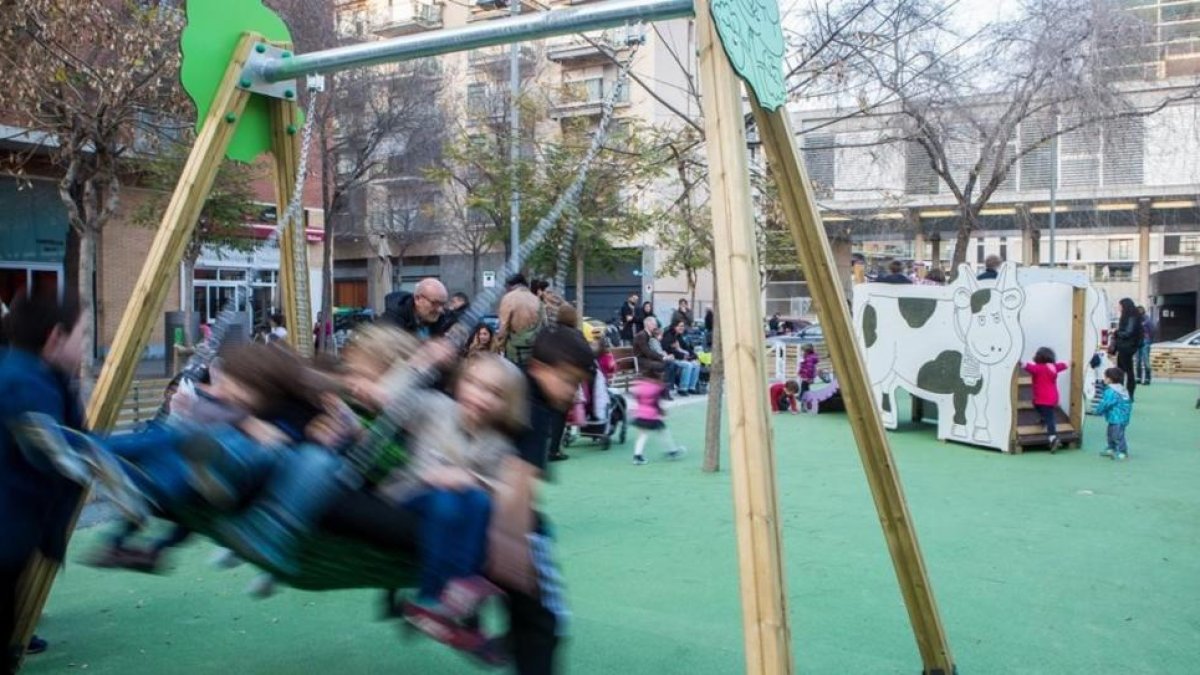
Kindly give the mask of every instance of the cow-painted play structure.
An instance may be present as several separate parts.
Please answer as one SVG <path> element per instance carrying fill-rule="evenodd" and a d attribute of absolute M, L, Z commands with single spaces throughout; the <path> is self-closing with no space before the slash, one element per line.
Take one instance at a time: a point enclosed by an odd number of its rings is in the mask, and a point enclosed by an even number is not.
<path fill-rule="evenodd" d="M 1040 347 L 1049 347 L 1070 368 L 1059 379 L 1059 439 L 1077 446 L 1082 442 L 1082 418 L 1093 384 L 1087 364 L 1108 322 L 1107 302 L 1082 273 L 1022 267 L 1008 261 L 999 268 L 996 279 L 978 280 L 971 265 L 961 265 L 954 280 L 946 286 L 864 283 L 854 286 L 854 329 L 865 356 L 873 394 L 886 428 L 897 429 L 899 417 L 896 393 L 902 388 L 913 397 L 914 420 L 924 419 L 926 401 L 937 405 L 937 435 L 939 439 L 1015 453 L 1032 446 L 1045 446 L 1049 440 L 1032 404 L 1029 379 L 1022 368 Z"/>
<path fill-rule="evenodd" d="M 704 132 L 709 170 L 716 286 L 728 395 L 728 428 L 747 673 L 794 673 L 769 410 L 760 303 L 737 301 L 750 289 L 758 289 L 759 272 L 747 148 L 745 107 L 748 100 L 756 131 L 779 189 L 780 200 L 829 345 L 830 355 L 925 673 L 947 675 L 957 671 L 886 436 L 874 386 L 856 344 L 847 303 L 830 246 L 795 142 L 783 76 L 784 37 L 777 0 L 611 0 L 304 54 L 293 53 L 286 24 L 258 0 L 208 0 L 188 4 L 189 23 L 183 38 L 184 84 L 198 105 L 197 138 L 147 256 L 88 406 L 88 423 L 94 430 L 111 428 L 221 162 L 226 158 L 246 161 L 268 152 L 274 157 L 277 197 L 282 215 L 281 275 L 288 325 L 309 326 L 307 288 L 300 277 L 304 225 L 285 216 L 292 211 L 302 162 L 300 93 L 324 73 L 649 21 L 695 17 Z M 40 614 L 58 566 L 35 558 L 23 578 L 14 648 L 24 649 Z M 997 290 L 986 300 L 967 300 L 1003 315 L 1015 311 L 1016 295 Z M 962 426 L 971 437 L 1002 433 L 969 415 Z M 308 350 L 306 330 L 292 330 L 301 352 Z M 952 330 L 956 314 L 946 309 L 937 318 Z M 192 13 L 202 7 L 206 19 Z"/>

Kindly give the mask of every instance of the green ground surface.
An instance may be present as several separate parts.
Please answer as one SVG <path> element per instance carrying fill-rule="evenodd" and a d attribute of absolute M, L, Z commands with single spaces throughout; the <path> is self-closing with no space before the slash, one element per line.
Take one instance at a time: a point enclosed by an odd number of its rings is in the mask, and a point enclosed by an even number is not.
<path fill-rule="evenodd" d="M 1011 456 L 937 442 L 929 427 L 890 435 L 945 623 L 961 673 L 1200 673 L 1200 413 L 1193 409 L 1197 386 L 1158 384 L 1140 390 L 1129 436 L 1132 460 L 1119 464 L 1096 457 L 1104 439 L 1101 421 L 1089 417 L 1086 450 Z M 565 656 L 566 672 L 728 674 L 744 669 L 728 473 L 708 475 L 699 472 L 703 406 L 695 403 L 674 409 L 669 423 L 692 452 L 682 462 L 631 466 L 625 448 L 606 453 L 577 447 L 547 492 L 546 509 L 554 519 L 575 618 Z M 474 668 L 435 644 L 402 639 L 394 626 L 374 620 L 374 594 L 363 592 L 313 594 L 288 590 L 260 602 L 242 594 L 252 570 L 218 572 L 205 565 L 212 545 L 201 542 L 182 551 L 170 576 L 150 577 L 71 566 L 57 585 L 39 631 L 53 642 L 51 652 L 30 659 L 27 672 L 162 673 L 406 673 L 471 672 Z M 795 655 L 802 673 L 917 673 L 921 667 L 845 416 L 776 417 L 780 496 Z M 71 553 L 77 557 L 96 539 L 95 530 L 79 535 Z"/>

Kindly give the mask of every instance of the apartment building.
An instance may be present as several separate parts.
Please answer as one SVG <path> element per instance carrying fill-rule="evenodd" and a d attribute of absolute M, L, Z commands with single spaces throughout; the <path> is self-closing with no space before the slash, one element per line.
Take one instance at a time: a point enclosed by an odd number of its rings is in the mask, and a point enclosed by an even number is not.
<path fill-rule="evenodd" d="M 1134 117 L 1062 135 L 1057 143 L 1042 146 L 1020 159 L 981 214 L 979 228 L 972 233 L 965 259 L 978 264 L 991 254 L 1026 264 L 1050 264 L 1084 272 L 1114 300 L 1125 296 L 1151 306 L 1150 274 L 1200 260 L 1200 102 L 1182 99 L 1144 117 Z M 958 222 L 955 198 L 932 171 L 927 155 L 918 145 L 887 141 L 895 111 L 883 110 L 842 120 L 842 110 L 794 110 L 793 114 L 805 160 L 827 224 L 845 253 L 862 253 L 869 265 L 881 266 L 893 258 L 946 267 L 952 258 Z M 1166 79 L 1140 83 L 1130 94 L 1131 103 L 1150 111 L 1156 102 L 1195 85 L 1191 80 Z M 949 148 L 951 166 L 964 175 L 978 150 L 966 140 Z M 1011 142 L 1019 145 L 1024 137 L 1041 138 L 1052 119 L 1030 119 Z M 768 288 L 768 302 L 783 303 L 786 293 L 805 292 L 793 286 L 777 291 Z M 1054 228 L 1050 221 L 1052 178 L 1056 186 Z"/>
<path fill-rule="evenodd" d="M 632 72 L 654 90 L 654 95 L 631 82 L 616 92 L 615 121 L 636 118 L 657 126 L 678 123 L 673 109 L 699 116 L 687 81 L 695 66 L 694 30 L 690 21 L 678 20 L 647 26 L 632 26 L 524 43 L 517 50 L 524 96 L 536 95 L 546 115 L 533 126 L 523 119 L 524 137 L 553 138 L 567 126 L 599 122 L 603 102 L 617 85 L 620 62 L 633 55 Z M 505 258 L 501 246 L 490 246 L 473 254 L 453 244 L 448 228 L 482 227 L 476 222 L 458 222 L 427 202 L 423 214 L 436 214 L 416 223 L 431 236 L 413 237 L 409 245 L 397 246 L 371 234 L 370 222 L 382 211 L 395 211 L 397 201 L 409 205 L 413 194 L 420 193 L 436 201 L 427 181 L 399 181 L 399 171 L 387 171 L 373 178 L 368 193 L 386 184 L 394 185 L 392 201 L 370 197 L 348 227 L 338 229 L 335 301 L 340 305 L 367 304 L 380 307 L 383 294 L 395 288 L 408 288 L 423 276 L 439 277 L 451 290 L 474 294 L 494 283 L 500 283 Z M 506 0 L 481 0 L 474 2 L 434 2 L 426 0 L 352 0 L 338 4 L 340 33 L 348 40 L 377 40 L 510 18 L 514 10 Z M 509 94 L 511 47 L 503 46 L 438 57 L 437 68 L 447 82 L 439 108 L 454 115 L 454 125 L 507 124 L 510 102 Z M 585 272 L 585 313 L 606 319 L 631 291 L 650 297 L 664 309 L 689 293 L 685 281 L 656 275 L 656 254 L 651 236 L 641 241 L 613 242 L 625 253 L 616 269 Z M 559 0 L 543 2 L 521 1 L 519 13 L 549 12 L 581 4 L 590 0 Z M 711 298 L 711 283 L 704 282 L 694 292 L 702 306 Z M 574 279 L 568 279 L 568 296 L 574 296 Z M 403 143 L 396 143 L 398 154 L 403 154 Z"/>

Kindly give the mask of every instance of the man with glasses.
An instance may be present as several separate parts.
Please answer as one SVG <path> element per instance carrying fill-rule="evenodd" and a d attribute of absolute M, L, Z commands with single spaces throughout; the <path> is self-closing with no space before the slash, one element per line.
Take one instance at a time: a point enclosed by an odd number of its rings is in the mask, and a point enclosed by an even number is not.
<path fill-rule="evenodd" d="M 448 299 L 448 291 L 441 282 L 433 278 L 427 278 L 419 281 L 412 294 L 400 291 L 389 294 L 385 300 L 387 308 L 383 318 L 423 340 L 440 336 L 449 329 L 451 322 L 450 317 L 444 312 Z"/>

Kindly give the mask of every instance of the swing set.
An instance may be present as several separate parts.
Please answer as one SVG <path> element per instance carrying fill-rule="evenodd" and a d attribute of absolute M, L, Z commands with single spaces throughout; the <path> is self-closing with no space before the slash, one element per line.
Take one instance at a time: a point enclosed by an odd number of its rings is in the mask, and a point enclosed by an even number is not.
<path fill-rule="evenodd" d="M 284 22 L 257 0 L 212 0 L 188 5 L 189 22 L 183 37 L 183 80 L 203 122 L 132 293 L 86 412 L 92 429 L 111 429 L 198 217 L 223 159 L 251 161 L 264 152 L 273 154 L 279 228 L 282 298 L 291 344 L 302 353 L 311 353 L 310 317 L 303 222 L 297 216 L 307 151 L 300 140 L 311 130 L 311 114 L 303 127 L 297 102 L 301 77 L 314 90 L 324 73 L 650 21 L 694 17 L 696 22 L 705 139 L 710 170 L 716 289 L 720 298 L 739 299 L 759 282 L 744 114 L 747 98 L 772 172 L 777 178 L 789 228 L 827 335 L 831 359 L 843 390 L 848 414 L 926 674 L 948 675 L 956 669 L 865 368 L 853 336 L 846 300 L 785 105 L 787 95 L 782 75 L 784 39 L 775 0 L 615 0 L 304 54 L 294 54 Z M 795 672 L 787 607 L 777 496 L 759 302 L 724 302 L 719 317 L 727 377 L 730 448 L 747 673 L 780 674 Z M 17 645 L 27 644 L 49 593 L 58 565 L 35 556 L 23 580 L 17 608 Z M 607 103 L 600 128 L 574 182 L 521 248 L 536 246 L 568 204 L 578 196 L 612 108 Z M 346 587 L 329 580 L 344 571 L 341 559 L 303 557 L 304 578 L 291 580 L 298 586 L 315 589 Z M 359 569 L 352 585 L 391 585 L 398 568 L 385 575 Z M 369 559 L 376 572 L 395 561 Z M 341 553 L 345 558 L 363 555 L 358 548 Z M 202 513 L 193 523 L 204 530 Z"/>

